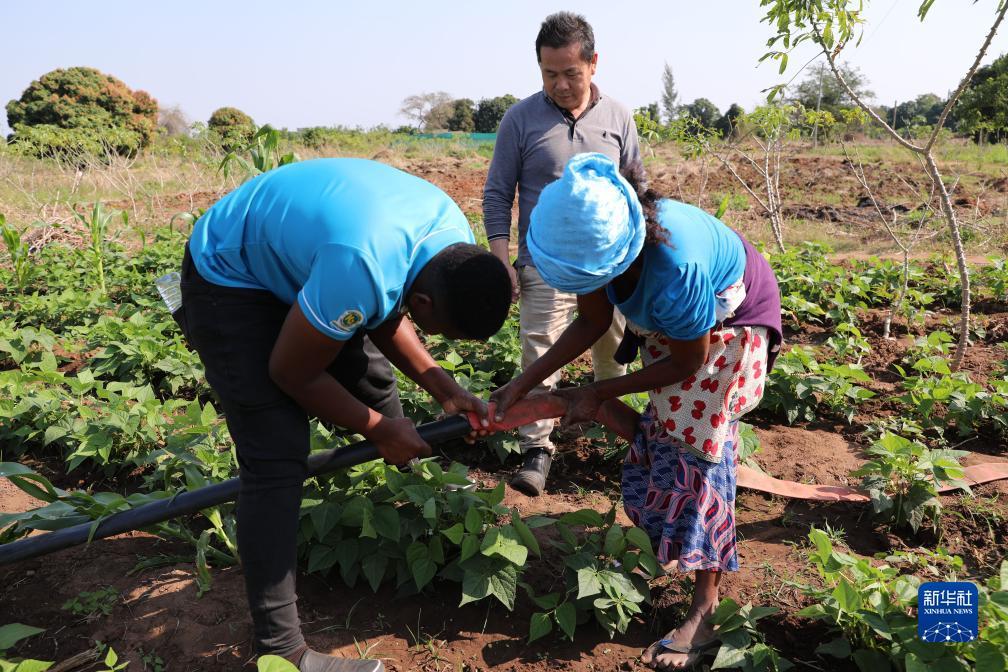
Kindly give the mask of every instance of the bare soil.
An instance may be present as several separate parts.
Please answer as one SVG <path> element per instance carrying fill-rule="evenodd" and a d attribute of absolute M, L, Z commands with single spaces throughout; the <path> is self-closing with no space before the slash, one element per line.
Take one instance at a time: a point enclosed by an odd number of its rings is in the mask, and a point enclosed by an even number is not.
<path fill-rule="evenodd" d="M 158 669 L 140 662 L 146 653 L 161 658 L 164 670 L 217 672 L 242 669 L 250 657 L 250 629 L 240 568 L 215 569 L 211 591 L 198 598 L 194 564 L 180 561 L 158 568 L 133 571 L 139 560 L 162 555 L 191 557 L 194 550 L 137 532 L 0 568 L 0 624 L 18 622 L 46 628 L 46 633 L 14 649 L 13 654 L 60 662 L 92 646 L 95 639 L 109 644 L 136 669 Z M 530 601 L 521 599 L 515 613 L 485 602 L 458 608 L 458 586 L 441 584 L 421 596 L 402 598 L 386 587 L 375 595 L 365 585 L 349 590 L 335 576 L 330 581 L 315 575 L 299 577 L 300 609 L 308 642 L 316 649 L 354 658 L 362 654 L 383 659 L 390 670 L 604 671 L 645 669 L 637 660 L 643 648 L 674 625 L 688 601 L 688 577 L 670 576 L 655 581 L 654 608 L 612 641 L 595 625 L 581 626 L 575 644 L 551 636 L 526 645 Z M 741 570 L 724 578 L 724 593 L 740 601 L 779 606 L 783 613 L 764 622 L 768 640 L 804 670 L 825 669 L 812 651 L 827 636 L 824 627 L 793 616 L 803 605 L 797 591 L 782 584 L 788 579 L 808 580 L 802 548 L 811 524 L 841 530 L 851 551 L 865 556 L 906 548 L 941 545 L 963 556 L 970 572 L 986 573 L 1008 553 L 1008 482 L 977 487 L 974 500 L 952 495 L 943 498 L 950 511 L 940 541 L 932 534 L 898 537 L 873 524 L 864 505 L 791 501 L 741 490 L 736 503 Z M 849 473 L 863 461 L 860 414 L 852 425 L 782 426 L 755 417 L 762 448 L 756 458 L 771 475 L 808 483 L 854 485 Z M 860 188 L 840 158 L 800 157 L 789 163 L 781 183 L 793 185 L 793 216 L 824 223 L 856 243 L 855 255 L 876 252 L 886 234 L 867 217 Z M 619 497 L 619 464 L 581 437 L 564 437 L 547 494 L 532 500 L 508 489 L 505 502 L 525 514 L 561 513 L 589 506 L 605 512 Z M 400 166 L 439 185 L 470 215 L 479 216 L 485 166 L 447 157 L 436 161 L 407 160 Z M 706 194 L 739 192 L 728 174 L 664 155 L 649 167 L 652 185 L 662 193 L 693 202 L 702 183 Z M 894 340 L 880 339 L 881 315 L 869 313 L 862 322 L 873 349 L 864 363 L 881 398 L 893 391 L 893 368 L 906 353 L 908 328 L 897 326 Z M 979 316 L 987 335 L 972 348 L 965 367 L 979 379 L 997 372 L 1005 357 L 1000 345 L 1008 336 L 1008 309 L 994 307 Z M 965 217 L 998 215 L 1008 182 L 979 176 L 957 191 L 957 207 Z M 110 615 L 87 619 L 60 608 L 67 599 L 111 585 L 121 594 Z M 890 207 L 916 207 L 893 168 L 871 165 L 881 183 L 876 195 Z M 515 457 L 502 467 L 494 456 L 468 454 L 475 478 L 491 486 L 518 467 Z M 729 221 L 749 236 L 766 239 L 767 223 L 754 202 L 748 209 L 730 210 Z M 1005 459 L 1006 446 L 981 436 L 959 447 L 971 451 L 966 464 Z M 167 214 L 210 205 L 219 193 L 174 194 L 160 199 Z M 0 512 L 24 511 L 38 503 L 0 478 Z M 932 315 L 922 327 L 909 327 L 911 335 L 954 324 L 954 314 Z M 791 342 L 823 342 L 828 332 L 809 326 Z M 887 413 L 884 402 L 862 408 L 862 413 Z M 78 487 L 77 478 L 51 476 L 65 487 Z M 833 671 L 854 669 L 847 663 L 830 663 Z M 825 193 L 835 205 L 823 206 Z"/>

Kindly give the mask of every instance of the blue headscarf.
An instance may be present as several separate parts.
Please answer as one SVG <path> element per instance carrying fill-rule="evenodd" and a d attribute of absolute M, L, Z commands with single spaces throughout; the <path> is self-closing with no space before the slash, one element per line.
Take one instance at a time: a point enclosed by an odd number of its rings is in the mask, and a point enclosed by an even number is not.
<path fill-rule="evenodd" d="M 609 157 L 600 153 L 582 153 L 571 158 L 566 165 L 562 177 L 544 188 L 531 215 L 527 238 L 527 245 L 535 267 L 548 285 L 561 291 L 585 295 L 602 287 L 626 270 L 641 252 L 645 238 L 645 219 L 635 191 L 619 173 L 617 166 Z"/>

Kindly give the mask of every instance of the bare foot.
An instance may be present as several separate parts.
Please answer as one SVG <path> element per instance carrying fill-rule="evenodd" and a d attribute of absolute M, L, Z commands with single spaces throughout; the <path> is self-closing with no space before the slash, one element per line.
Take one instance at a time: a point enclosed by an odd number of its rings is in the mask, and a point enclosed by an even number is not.
<path fill-rule="evenodd" d="M 661 640 L 651 645 L 641 656 L 641 661 L 653 669 L 660 670 L 680 670 L 689 669 L 699 661 L 708 644 L 715 640 L 713 627 L 707 621 L 714 609 L 702 611 L 691 612 L 677 628 L 670 632 Z"/>

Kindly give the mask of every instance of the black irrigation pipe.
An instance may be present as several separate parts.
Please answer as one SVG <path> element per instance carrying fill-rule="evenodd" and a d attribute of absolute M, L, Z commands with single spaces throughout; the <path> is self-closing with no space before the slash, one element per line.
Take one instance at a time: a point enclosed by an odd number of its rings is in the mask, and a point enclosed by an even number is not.
<path fill-rule="evenodd" d="M 0 566 L 54 552 L 92 540 L 104 538 L 149 526 L 237 499 L 240 487 L 238 477 L 112 515 L 100 522 L 92 535 L 93 521 L 0 545 Z M 309 474 L 314 476 L 363 463 L 378 458 L 377 449 L 368 441 L 361 441 L 344 447 L 315 453 L 308 458 Z M 427 443 L 433 445 L 466 436 L 472 428 L 465 416 L 459 415 L 417 426 L 417 432 Z"/>

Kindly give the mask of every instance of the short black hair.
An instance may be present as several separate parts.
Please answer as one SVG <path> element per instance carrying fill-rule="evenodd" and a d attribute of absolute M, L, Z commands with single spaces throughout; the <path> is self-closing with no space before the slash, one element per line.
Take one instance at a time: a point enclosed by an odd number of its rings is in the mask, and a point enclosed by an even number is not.
<path fill-rule="evenodd" d="M 510 309 L 512 289 L 510 275 L 502 261 L 485 249 L 476 245 L 461 243 L 446 247 L 431 260 L 435 293 L 435 307 L 466 339 L 487 340 L 499 330 L 507 318 Z"/>
<path fill-rule="evenodd" d="M 595 41 L 592 27 L 583 16 L 571 12 L 561 11 L 548 16 L 542 23 L 535 43 L 537 62 L 541 62 L 541 47 L 545 46 L 556 49 L 564 47 L 576 42 L 581 45 L 581 56 L 584 61 L 590 62 L 595 54 Z"/>

